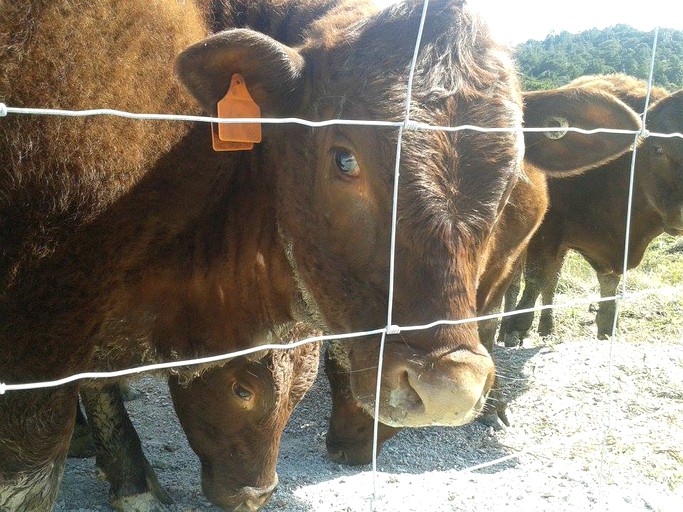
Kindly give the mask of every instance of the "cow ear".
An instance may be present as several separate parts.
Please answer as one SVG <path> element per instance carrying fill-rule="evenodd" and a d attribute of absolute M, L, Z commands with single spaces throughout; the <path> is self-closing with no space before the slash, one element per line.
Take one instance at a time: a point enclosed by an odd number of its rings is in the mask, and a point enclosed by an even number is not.
<path fill-rule="evenodd" d="M 293 114 L 292 108 L 301 104 L 304 88 L 304 59 L 297 51 L 263 34 L 248 29 L 235 29 L 219 33 L 187 48 L 176 59 L 176 72 L 181 81 L 198 101 L 206 112 L 216 116 L 216 104 L 226 93 L 234 73 L 241 73 L 251 96 L 260 107 L 264 117 L 274 117 Z"/>
<path fill-rule="evenodd" d="M 524 93 L 524 122 L 526 128 L 554 128 L 573 127 L 588 130 L 604 128 L 634 131 L 641 130 L 641 121 L 637 114 L 624 103 L 610 94 L 597 90 L 579 87 L 566 87 L 561 89 Z M 547 173 L 558 176 L 576 174 L 605 163 L 628 151 L 635 140 L 634 134 L 616 134 L 606 133 L 586 134 L 570 131 L 549 131 L 547 132 L 525 132 L 525 162 L 530 163 Z"/>

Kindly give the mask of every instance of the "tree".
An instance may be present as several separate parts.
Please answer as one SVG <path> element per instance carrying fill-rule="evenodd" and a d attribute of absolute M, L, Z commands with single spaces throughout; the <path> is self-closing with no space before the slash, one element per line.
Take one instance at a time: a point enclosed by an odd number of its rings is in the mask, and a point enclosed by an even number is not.
<path fill-rule="evenodd" d="M 648 79 L 651 65 L 654 31 L 648 32 L 639 31 L 627 25 L 621 24 L 602 30 L 593 29 L 574 34 L 565 31 L 547 36 L 543 41 L 530 40 L 517 46 L 516 51 L 516 58 L 522 78 L 522 85 L 527 90 L 549 89 L 561 86 L 580 76 L 591 74 L 601 74 L 621 72 L 643 79 Z M 672 91 L 683 88 L 683 31 L 662 28 L 659 32 L 653 79 L 655 84 Z"/>

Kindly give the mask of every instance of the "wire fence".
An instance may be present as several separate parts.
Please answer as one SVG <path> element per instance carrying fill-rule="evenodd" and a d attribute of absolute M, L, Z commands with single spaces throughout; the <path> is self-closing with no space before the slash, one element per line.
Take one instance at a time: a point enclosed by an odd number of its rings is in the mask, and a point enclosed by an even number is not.
<path fill-rule="evenodd" d="M 617 320 L 620 302 L 635 299 L 652 294 L 676 293 L 677 289 L 649 289 L 631 292 L 628 288 L 628 255 L 638 139 L 642 137 L 683 138 L 683 132 L 665 133 L 650 132 L 647 128 L 647 113 L 653 81 L 658 35 L 655 29 L 651 53 L 650 71 L 647 83 L 647 97 L 642 118 L 642 129 L 634 131 L 603 128 L 587 130 L 576 127 L 546 128 L 526 128 L 516 127 L 496 128 L 471 125 L 447 126 L 432 125 L 413 121 L 410 116 L 413 81 L 429 0 L 424 0 L 420 23 L 406 86 L 405 116 L 403 121 L 338 120 L 314 121 L 297 118 L 251 118 L 229 119 L 206 116 L 194 116 L 157 113 L 135 113 L 112 109 L 69 110 L 16 107 L 0 103 L 0 117 L 12 115 L 33 115 L 75 117 L 98 116 L 113 116 L 137 120 L 178 122 L 227 123 L 298 124 L 314 128 L 338 125 L 393 127 L 398 129 L 394 175 L 391 227 L 390 269 L 386 327 L 364 331 L 315 336 L 284 344 L 274 343 L 212 356 L 147 365 L 115 371 L 78 373 L 61 379 L 41 382 L 25 383 L 0 382 L 0 395 L 17 391 L 55 387 L 81 380 L 115 378 L 173 368 L 214 363 L 264 350 L 288 350 L 311 342 L 342 341 L 358 337 L 380 336 L 380 355 L 377 363 L 376 396 L 380 396 L 381 378 L 384 347 L 387 334 L 428 329 L 444 325 L 457 325 L 552 309 L 563 309 L 606 301 L 615 301 L 617 306 L 610 347 L 618 333 Z M 628 216 L 624 219 L 625 241 L 621 291 L 614 296 L 606 297 L 593 296 L 565 301 L 561 303 L 461 319 L 438 319 L 425 325 L 396 325 L 393 318 L 397 211 L 400 191 L 399 178 L 403 133 L 408 130 L 439 131 L 454 132 L 468 130 L 484 132 L 575 132 L 589 135 L 603 133 L 634 135 L 633 155 L 631 163 L 628 202 Z M 375 419 L 373 436 L 372 483 L 372 498 L 370 507 L 374 510 L 377 497 L 377 451 L 378 421 Z M 502 463 L 525 453 L 519 452 L 492 461 L 466 468 L 463 473 Z M 610 407 L 603 437 L 603 450 L 600 465 L 603 472 L 608 435 L 611 429 L 611 411 Z M 612 398 L 611 353 L 610 348 L 609 402 Z M 375 400 L 375 418 L 379 416 L 379 400 Z"/>

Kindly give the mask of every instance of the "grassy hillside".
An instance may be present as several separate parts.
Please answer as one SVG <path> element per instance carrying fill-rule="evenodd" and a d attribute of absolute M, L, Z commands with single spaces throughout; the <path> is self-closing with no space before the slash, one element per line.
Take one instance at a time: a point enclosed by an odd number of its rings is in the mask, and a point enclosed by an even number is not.
<path fill-rule="evenodd" d="M 517 46 L 515 53 L 525 90 L 549 89 L 563 85 L 576 78 L 587 74 L 624 73 L 647 80 L 650 71 L 654 32 L 643 32 L 626 25 L 617 25 L 603 30 L 593 29 L 574 34 L 563 32 L 549 36 L 543 41 L 530 40 Z M 670 90 L 675 90 L 683 87 L 683 32 L 671 29 L 661 29 L 659 33 L 654 70 L 654 83 Z"/>

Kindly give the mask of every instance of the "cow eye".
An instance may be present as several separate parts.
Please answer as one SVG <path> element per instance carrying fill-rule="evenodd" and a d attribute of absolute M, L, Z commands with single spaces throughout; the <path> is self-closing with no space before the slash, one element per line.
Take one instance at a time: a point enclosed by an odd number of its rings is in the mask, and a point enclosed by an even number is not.
<path fill-rule="evenodd" d="M 342 173 L 347 176 L 354 176 L 358 174 L 359 170 L 359 166 L 356 159 L 354 155 L 348 151 L 341 149 L 337 149 L 334 153 L 335 164 Z"/>
<path fill-rule="evenodd" d="M 663 147 L 657 144 L 656 143 L 653 147 L 653 151 L 656 156 L 662 156 L 664 155 L 664 151 Z"/>
<path fill-rule="evenodd" d="M 234 395 L 238 398 L 242 400 L 247 401 L 251 399 L 252 395 L 251 391 L 240 385 L 239 383 L 235 382 L 232 386 L 232 391 Z"/>

